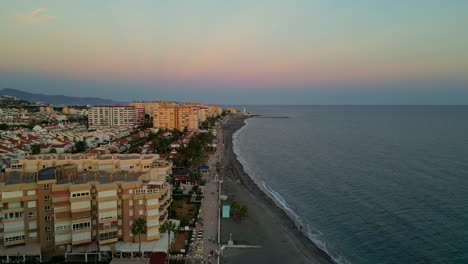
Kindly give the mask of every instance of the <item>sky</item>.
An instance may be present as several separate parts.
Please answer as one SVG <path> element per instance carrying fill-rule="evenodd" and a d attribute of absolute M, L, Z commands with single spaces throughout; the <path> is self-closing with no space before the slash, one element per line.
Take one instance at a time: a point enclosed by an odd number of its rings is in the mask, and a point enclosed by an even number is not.
<path fill-rule="evenodd" d="M 191 1 L 143 0 L 126 1 L 114 0 L 29 0 L 0 2 L 0 88 L 10 88 L 37 93 L 77 96 L 92 96 L 128 102 L 134 100 L 170 100 L 225 104 L 468 104 L 468 1 L 462 0 L 287 0 L 246 0 L 226 1 L 204 0 Z"/>

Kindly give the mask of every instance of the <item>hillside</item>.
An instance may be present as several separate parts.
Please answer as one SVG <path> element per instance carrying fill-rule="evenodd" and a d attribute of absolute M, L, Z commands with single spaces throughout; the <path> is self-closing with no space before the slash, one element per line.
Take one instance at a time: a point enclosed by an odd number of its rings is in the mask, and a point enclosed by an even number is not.
<path fill-rule="evenodd" d="M 114 101 L 109 99 L 105 99 L 93 97 L 77 97 L 61 95 L 54 95 L 38 94 L 26 92 L 14 89 L 7 88 L 0 90 L 0 95 L 8 96 L 12 96 L 22 100 L 25 100 L 31 102 L 45 102 L 43 103 L 58 105 L 58 104 L 69 105 L 111 105 L 120 104 L 124 105 L 128 103 Z"/>

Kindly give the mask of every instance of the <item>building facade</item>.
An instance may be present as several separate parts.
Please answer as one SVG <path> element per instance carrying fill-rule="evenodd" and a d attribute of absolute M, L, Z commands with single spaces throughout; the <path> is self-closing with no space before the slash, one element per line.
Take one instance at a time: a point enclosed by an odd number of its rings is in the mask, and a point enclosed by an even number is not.
<path fill-rule="evenodd" d="M 89 109 L 88 120 L 90 130 L 91 129 L 95 129 L 111 127 L 118 126 L 133 126 L 142 124 L 144 117 L 144 109 L 133 106 L 94 106 Z"/>
<path fill-rule="evenodd" d="M 174 107 L 178 105 L 178 103 L 169 101 L 154 101 L 148 102 L 140 101 L 136 101 L 131 103 L 130 102 L 129 106 L 133 106 L 139 108 L 143 108 L 145 113 L 151 116 L 153 115 L 154 110 L 158 109 L 160 107 Z"/>
<path fill-rule="evenodd" d="M 237 110 L 233 108 L 227 108 L 226 111 L 231 114 L 237 114 Z"/>
<path fill-rule="evenodd" d="M 215 117 L 221 115 L 223 111 L 222 107 L 217 105 L 205 105 L 205 106 L 207 109 L 207 117 Z"/>
<path fill-rule="evenodd" d="M 160 239 L 159 228 L 168 218 L 168 208 L 171 202 L 171 189 L 165 178 L 171 173 L 172 163 L 159 158 L 158 154 L 108 154 L 99 156 L 79 154 L 46 154 L 30 156 L 19 160 L 0 175 L 0 218 L 0 246 L 7 247 L 15 245 L 40 245 L 41 252 L 53 252 L 60 250 L 67 252 L 75 246 L 94 244 L 112 246 L 116 241 L 138 243 L 138 237 L 131 234 L 131 225 L 135 219 L 142 218 L 146 220 L 147 234 L 141 236 L 142 242 Z"/>
<path fill-rule="evenodd" d="M 175 129 L 182 130 L 185 128 L 192 129 L 198 129 L 199 127 L 198 109 L 191 107 L 161 107 L 154 110 L 153 121 L 153 128 Z"/>

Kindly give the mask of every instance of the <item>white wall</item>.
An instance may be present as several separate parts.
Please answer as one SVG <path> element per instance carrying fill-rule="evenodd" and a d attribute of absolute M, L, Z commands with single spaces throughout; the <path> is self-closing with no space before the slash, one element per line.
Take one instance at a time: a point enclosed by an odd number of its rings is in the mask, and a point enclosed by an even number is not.
<path fill-rule="evenodd" d="M 71 210 L 74 210 L 87 208 L 91 209 L 91 201 L 82 201 L 78 202 L 72 202 L 71 205 Z"/>
<path fill-rule="evenodd" d="M 98 197 L 113 197 L 117 196 L 117 190 L 109 190 L 107 191 L 101 191 L 98 193 Z"/>

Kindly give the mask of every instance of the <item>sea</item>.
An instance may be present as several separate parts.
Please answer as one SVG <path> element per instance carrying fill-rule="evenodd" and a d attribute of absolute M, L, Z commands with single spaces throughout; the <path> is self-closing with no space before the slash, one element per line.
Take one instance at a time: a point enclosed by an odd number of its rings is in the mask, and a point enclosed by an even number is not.
<path fill-rule="evenodd" d="M 283 208 L 312 241 L 325 251 L 338 263 L 369 264 L 468 263 L 468 106 L 248 106 L 235 107 L 263 117 L 247 119 L 245 126 L 233 135 L 234 151 L 247 173 L 277 204 Z"/>

